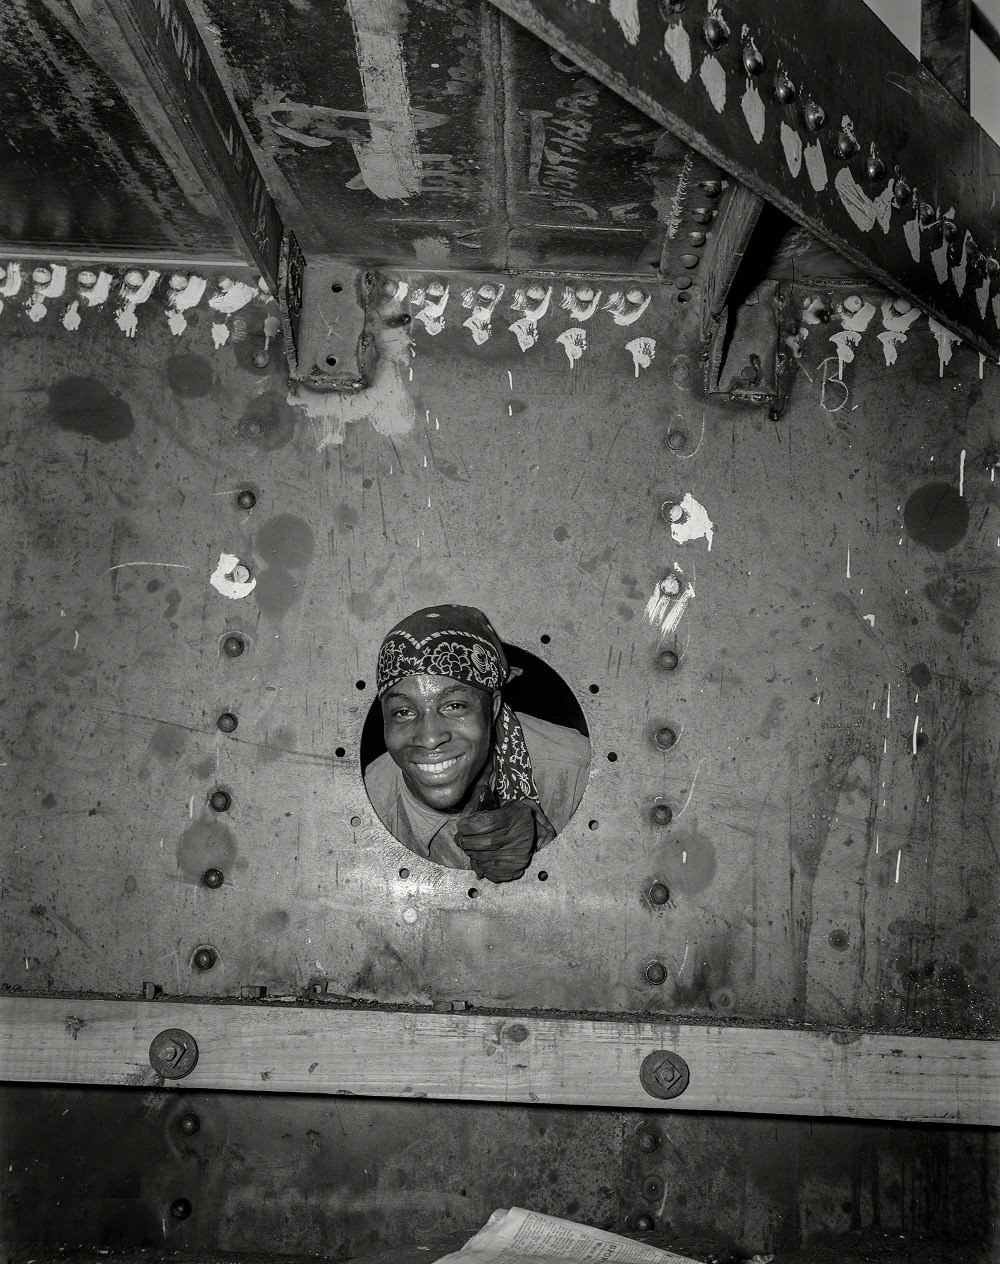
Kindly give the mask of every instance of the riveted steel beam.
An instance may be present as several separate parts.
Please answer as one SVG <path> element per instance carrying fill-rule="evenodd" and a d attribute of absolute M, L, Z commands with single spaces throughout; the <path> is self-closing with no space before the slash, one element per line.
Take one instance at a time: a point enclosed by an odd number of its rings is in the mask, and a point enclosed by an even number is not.
<path fill-rule="evenodd" d="M 777 7 L 771 0 L 742 0 L 738 6 L 707 0 L 493 0 L 499 8 L 894 290 L 907 295 L 953 331 L 989 355 L 1000 355 L 1000 248 L 996 210 L 1000 179 L 1000 149 L 860 0 L 820 7 L 798 0 Z"/>

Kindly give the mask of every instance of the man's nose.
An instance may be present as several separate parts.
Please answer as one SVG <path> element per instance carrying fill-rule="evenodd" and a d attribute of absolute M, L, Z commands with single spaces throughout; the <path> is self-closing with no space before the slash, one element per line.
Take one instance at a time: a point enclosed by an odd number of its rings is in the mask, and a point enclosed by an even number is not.
<path fill-rule="evenodd" d="M 431 711 L 420 717 L 413 736 L 413 744 L 424 749 L 434 749 L 450 741 L 450 732 L 442 717 Z"/>

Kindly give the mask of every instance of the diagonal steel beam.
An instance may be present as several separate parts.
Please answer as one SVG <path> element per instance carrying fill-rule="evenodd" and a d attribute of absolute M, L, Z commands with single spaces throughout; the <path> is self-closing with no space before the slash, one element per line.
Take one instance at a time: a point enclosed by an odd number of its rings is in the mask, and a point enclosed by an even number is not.
<path fill-rule="evenodd" d="M 1000 356 L 1000 273 L 997 208 L 1000 203 L 1000 149 L 860 0 L 819 7 L 810 0 L 740 0 L 739 4 L 707 0 L 492 0 L 499 8 L 894 290 L 910 297 L 945 325 L 990 356 Z"/>

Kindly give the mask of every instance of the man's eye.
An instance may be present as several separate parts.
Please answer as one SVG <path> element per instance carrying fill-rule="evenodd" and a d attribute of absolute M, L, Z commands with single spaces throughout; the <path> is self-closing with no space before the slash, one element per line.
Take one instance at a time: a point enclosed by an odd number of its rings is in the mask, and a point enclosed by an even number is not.
<path fill-rule="evenodd" d="M 468 709 L 468 705 L 463 702 L 454 701 L 445 704 L 442 710 L 453 710 L 464 711 Z"/>
<path fill-rule="evenodd" d="M 400 708 L 392 711 L 390 716 L 394 719 L 409 719 L 413 714 L 411 710 L 404 708 Z"/>

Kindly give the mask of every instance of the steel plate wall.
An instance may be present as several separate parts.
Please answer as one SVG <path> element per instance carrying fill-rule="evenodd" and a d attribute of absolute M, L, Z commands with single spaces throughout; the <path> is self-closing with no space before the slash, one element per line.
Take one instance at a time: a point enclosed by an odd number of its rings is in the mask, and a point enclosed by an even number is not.
<path fill-rule="evenodd" d="M 703 403 L 683 304 L 607 288 L 588 318 L 585 283 L 504 291 L 487 321 L 473 318 L 481 276 L 405 276 L 410 329 L 384 327 L 377 385 L 359 398 L 288 396 L 273 307 L 251 283 L 210 277 L 199 299 L 188 277 L 109 276 L 107 301 L 89 303 L 74 273 L 60 301 L 32 299 L 30 276 L 0 316 L 7 352 L 5 647 L 10 673 L 3 709 L 5 986 L 134 993 L 148 980 L 174 995 L 237 996 L 245 985 L 401 1002 L 858 1022 L 931 1031 L 995 1030 L 997 962 L 995 903 L 997 436 L 996 370 L 915 316 L 906 330 L 880 295 L 848 288 L 795 290 L 801 372 L 783 420 Z M 383 830 L 364 795 L 359 755 L 380 636 L 405 611 L 448 599 L 485 607 L 504 638 L 558 671 L 581 703 L 594 751 L 588 788 L 575 819 L 519 882 L 498 888 L 417 859 Z M 202 946 L 217 954 L 209 970 L 192 964 Z M 678 736 L 668 751 L 653 739 L 666 726 Z M 209 867 L 225 876 L 217 890 L 201 883 Z M 236 558 L 252 579 L 230 588 Z M 222 712 L 238 716 L 234 733 L 216 727 Z M 658 665 L 664 647 L 679 657 L 674 671 Z M 215 790 L 231 797 L 226 812 L 209 806 Z"/>

